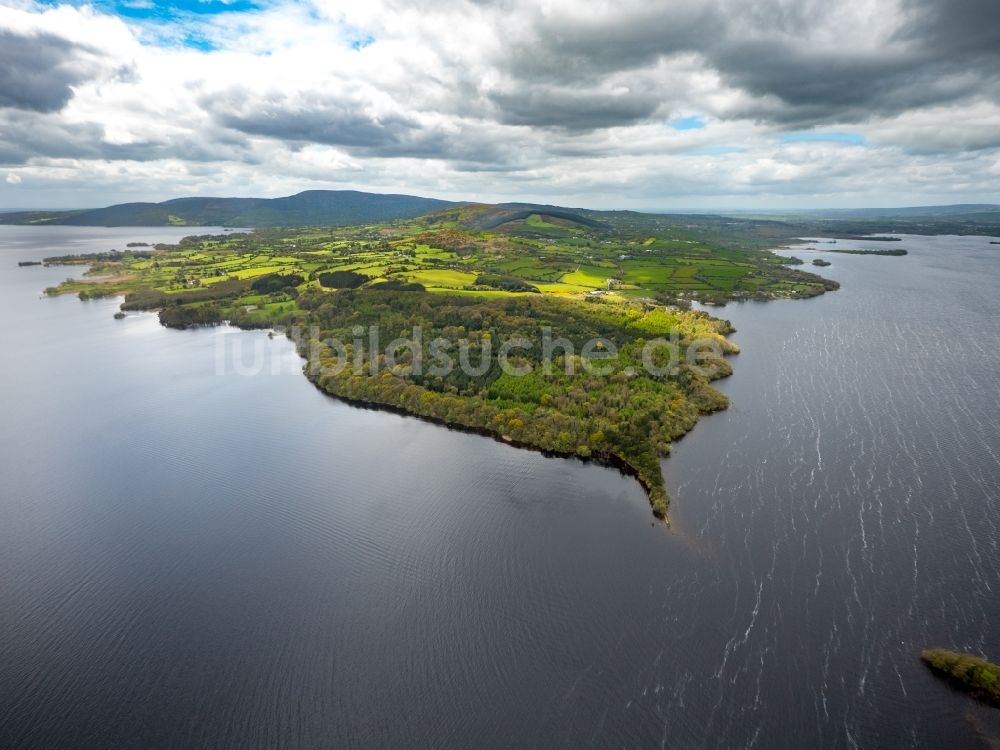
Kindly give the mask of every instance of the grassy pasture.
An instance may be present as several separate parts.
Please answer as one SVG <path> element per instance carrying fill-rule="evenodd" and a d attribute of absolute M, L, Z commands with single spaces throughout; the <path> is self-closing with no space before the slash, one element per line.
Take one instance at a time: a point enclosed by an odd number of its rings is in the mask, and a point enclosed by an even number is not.
<path fill-rule="evenodd" d="M 462 289 L 475 283 L 478 274 L 450 269 L 425 269 L 427 270 L 409 271 L 403 274 L 408 281 L 422 283 L 425 287 Z"/>

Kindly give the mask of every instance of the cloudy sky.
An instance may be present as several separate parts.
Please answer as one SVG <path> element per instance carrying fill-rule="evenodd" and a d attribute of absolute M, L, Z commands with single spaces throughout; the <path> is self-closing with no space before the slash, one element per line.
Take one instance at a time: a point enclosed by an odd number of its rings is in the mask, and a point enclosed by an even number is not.
<path fill-rule="evenodd" d="M 277 196 L 317 188 L 402 192 L 454 199 L 543 201 L 576 206 L 647 209 L 896 205 L 1000 201 L 1000 0 L 561 0 L 536 2 L 472 0 L 299 0 L 101 0 L 89 3 L 0 0 L 0 207 L 77 207 L 195 195 Z"/>

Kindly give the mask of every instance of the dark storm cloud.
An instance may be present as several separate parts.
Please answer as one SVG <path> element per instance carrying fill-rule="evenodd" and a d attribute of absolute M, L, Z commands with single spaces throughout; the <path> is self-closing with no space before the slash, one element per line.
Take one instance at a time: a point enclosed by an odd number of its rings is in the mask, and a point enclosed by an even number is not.
<path fill-rule="evenodd" d="M 559 126 L 574 131 L 645 120 L 656 107 L 623 106 L 616 117 L 609 111 L 605 118 L 587 108 L 559 105 L 592 97 L 595 83 L 610 76 L 654 66 L 659 61 L 691 56 L 701 59 L 705 67 L 716 71 L 725 83 L 758 97 L 755 105 L 728 114 L 782 124 L 807 125 L 896 114 L 914 108 L 947 103 L 971 96 L 996 97 L 1000 87 L 1000 4 L 994 0 L 909 0 L 897 16 L 895 30 L 873 46 L 857 47 L 856 38 L 865 36 L 866 28 L 852 28 L 837 13 L 839 5 L 826 2 L 787 2 L 768 0 L 742 5 L 716 0 L 655 7 L 648 4 L 599 17 L 546 15 L 537 17 L 523 41 L 513 43 L 500 63 L 521 87 L 494 101 L 501 107 L 503 121 Z M 844 39 L 842 45 L 816 44 L 809 34 L 826 24 Z M 532 94 L 543 81 L 562 89 L 560 96 L 542 97 Z"/>
<path fill-rule="evenodd" d="M 500 62 L 518 77 L 528 81 L 580 82 L 609 73 L 636 69 L 650 65 L 660 57 L 699 48 L 725 32 L 725 23 L 707 4 L 696 1 L 664 8 L 651 3 L 599 17 L 591 15 L 584 7 L 575 16 L 545 15 L 535 18 L 533 24 L 507 39 L 505 59 Z"/>
<path fill-rule="evenodd" d="M 96 74 L 99 67 L 96 63 L 94 51 L 58 36 L 46 33 L 24 35 L 8 29 L 0 29 L 0 106 L 40 112 L 53 112 L 62 109 L 73 95 L 73 87 L 90 79 Z"/>
<path fill-rule="evenodd" d="M 55 117 L 23 112 L 11 112 L 0 119 L 0 151 L 7 156 L 3 163 L 9 166 L 24 164 L 36 157 L 59 159 L 63 158 L 78 159 L 109 158 L 109 151 L 114 152 L 115 148 L 105 149 L 101 145 L 105 130 L 99 125 L 91 123 L 64 123 Z"/>
<path fill-rule="evenodd" d="M 909 0 L 904 4 L 909 17 L 900 30 L 899 37 L 912 39 L 919 43 L 930 45 L 944 57 L 956 54 L 965 60 L 992 58 L 994 65 L 1000 57 L 1000 4 L 993 0 Z"/>
<path fill-rule="evenodd" d="M 836 121 L 863 121 L 874 115 L 893 115 L 915 108 L 948 103 L 983 92 L 996 84 L 996 73 L 970 72 L 954 62 L 916 60 L 909 56 L 858 54 L 830 56 L 789 45 L 759 43 L 731 46 L 716 54 L 712 61 L 728 83 L 761 98 L 757 103 L 733 114 L 781 124 L 806 126 Z"/>
<path fill-rule="evenodd" d="M 65 123 L 55 115 L 13 110 L 0 114 L 0 166 L 21 166 L 36 158 L 51 159 L 82 159 L 144 161 L 171 158 L 194 162 L 215 162 L 225 158 L 250 163 L 253 159 L 244 141 L 227 136 L 225 132 L 200 132 L 192 136 L 167 140 L 149 140 L 123 144 L 105 142 L 105 126 L 94 122 Z"/>
<path fill-rule="evenodd" d="M 459 130 L 451 132 L 423 125 L 413 118 L 396 114 L 374 115 L 360 102 L 348 97 L 336 98 L 304 95 L 293 100 L 284 95 L 259 95 L 241 88 L 219 95 L 203 97 L 200 103 L 218 125 L 248 135 L 267 137 L 290 143 L 313 143 L 339 147 L 354 155 L 381 158 L 401 157 L 460 160 L 464 162 L 506 162 L 505 147 L 477 130 Z"/>
<path fill-rule="evenodd" d="M 319 143 L 328 145 L 377 149 L 390 147 L 403 141 L 418 126 L 412 121 L 400 116 L 374 117 L 352 102 L 332 99 L 310 99 L 291 101 L 284 95 L 265 98 L 255 96 L 244 90 L 234 90 L 223 95 L 204 98 L 201 103 L 220 125 L 251 135 L 265 136 L 283 140 Z"/>
<path fill-rule="evenodd" d="M 497 105 L 501 121 L 507 124 L 543 127 L 560 127 L 569 130 L 591 130 L 629 124 L 649 118 L 658 108 L 660 102 L 640 91 L 636 92 L 630 91 L 618 94 L 598 93 L 586 91 L 568 91 L 546 87 L 526 87 L 513 93 L 492 94 L 489 99 Z"/>
<path fill-rule="evenodd" d="M 790 35 L 753 43 L 743 43 L 732 33 L 725 44 L 711 48 L 707 60 L 724 75 L 728 82 L 754 94 L 775 96 L 782 106 L 757 112 L 762 118 L 780 122 L 819 122 L 835 120 L 862 120 L 871 114 L 892 115 L 913 109 L 950 103 L 973 96 L 995 98 L 1000 90 L 1000 5 L 994 0 L 910 0 L 903 5 L 896 31 L 888 35 L 879 49 L 859 51 L 851 48 L 850 29 L 844 29 L 844 51 L 820 51 Z"/>

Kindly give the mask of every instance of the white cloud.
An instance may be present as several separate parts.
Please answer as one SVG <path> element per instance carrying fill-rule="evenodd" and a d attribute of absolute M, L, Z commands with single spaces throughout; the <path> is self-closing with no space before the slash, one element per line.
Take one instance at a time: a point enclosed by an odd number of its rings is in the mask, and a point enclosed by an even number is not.
<path fill-rule="evenodd" d="M 12 185 L 16 185 L 21 184 L 22 180 L 20 176 L 13 172 L 9 172 L 6 176 L 5 183 Z"/>
<path fill-rule="evenodd" d="M 484 200 L 538 200 L 579 205 L 651 208 L 707 206 L 888 204 L 1000 200 L 995 174 L 1000 149 L 999 62 L 986 48 L 971 66 L 960 53 L 920 45 L 904 6 L 872 0 L 790 3 L 767 0 L 748 6 L 717 0 L 665 5 L 636 2 L 475 3 L 456 0 L 411 4 L 400 0 L 287 2 L 275 0 L 256 12 L 181 16 L 170 25 L 122 20 L 89 7 L 0 6 L 0 29 L 30 40 L 46 34 L 87 56 L 87 73 L 63 78 L 60 96 L 5 102 L 0 75 L 0 164 L 31 176 L 32 192 L 13 192 L 4 203 L 88 205 L 126 200 L 158 200 L 185 194 L 278 195 L 316 187 L 346 187 Z M 782 143 L 782 132 L 815 129 L 864 135 L 866 146 L 812 142 Z M 698 116 L 707 126 L 679 132 L 666 124 L 677 116 Z"/>

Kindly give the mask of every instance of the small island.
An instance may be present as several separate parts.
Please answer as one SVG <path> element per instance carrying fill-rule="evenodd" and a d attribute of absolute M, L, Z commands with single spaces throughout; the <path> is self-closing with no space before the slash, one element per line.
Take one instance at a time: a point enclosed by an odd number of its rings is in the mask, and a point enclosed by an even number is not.
<path fill-rule="evenodd" d="M 827 267 L 832 264 L 828 261 L 822 258 L 812 259 L 812 265 L 819 267 Z"/>
<path fill-rule="evenodd" d="M 18 264 L 19 267 L 24 267 L 37 266 L 42 265 L 42 261 L 19 261 Z"/>
<path fill-rule="evenodd" d="M 825 252 L 858 255 L 883 256 L 904 256 L 908 254 L 907 250 L 903 249 L 873 249 L 831 248 Z"/>
<path fill-rule="evenodd" d="M 922 651 L 921 659 L 935 674 L 947 680 L 953 685 L 980 700 L 993 706 L 1000 707 L 1000 665 L 995 664 L 977 655 L 952 651 L 941 648 L 927 648 Z"/>
<path fill-rule="evenodd" d="M 902 241 L 900 237 L 880 235 L 848 235 L 838 235 L 840 239 L 877 242 L 897 242 Z"/>

